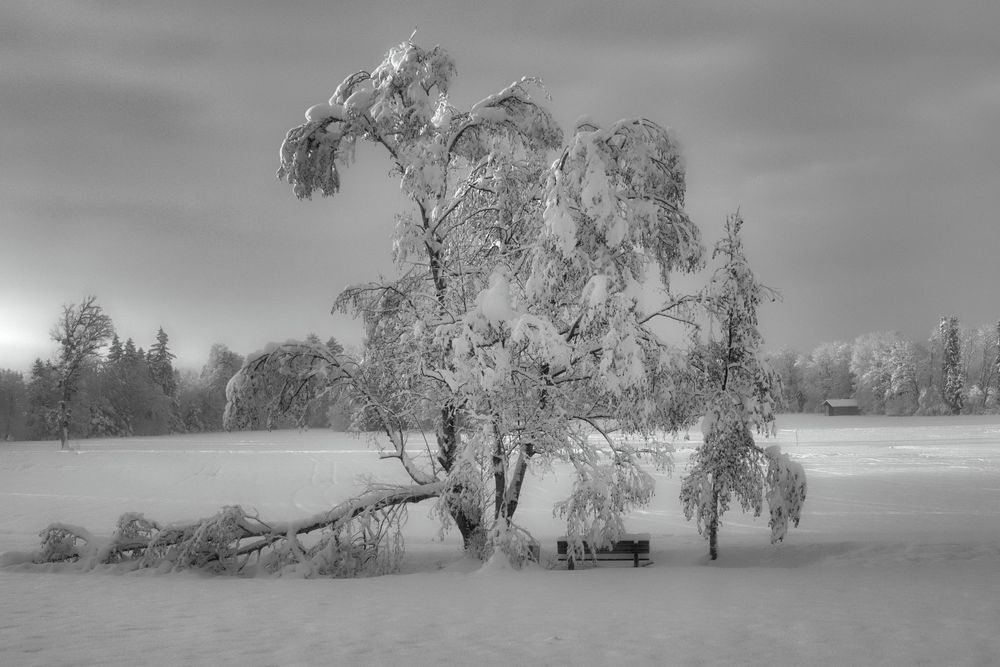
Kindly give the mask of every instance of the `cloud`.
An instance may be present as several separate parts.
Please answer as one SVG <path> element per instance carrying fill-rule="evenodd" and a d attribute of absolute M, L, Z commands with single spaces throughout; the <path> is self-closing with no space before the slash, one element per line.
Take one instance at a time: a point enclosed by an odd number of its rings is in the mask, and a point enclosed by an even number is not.
<path fill-rule="evenodd" d="M 747 220 L 747 245 L 763 279 L 787 292 L 783 305 L 769 309 L 769 338 L 811 348 L 825 332 L 895 328 L 879 314 L 905 322 L 933 321 L 944 306 L 969 318 L 989 318 L 985 286 L 1000 281 L 999 269 L 976 254 L 1000 244 L 995 218 L 1000 79 L 996 73 L 995 29 L 1000 11 L 994 1 L 924 2 L 684 2 L 487 3 L 476 7 L 454 0 L 407 5 L 380 0 L 364 3 L 84 2 L 5 2 L 0 9 L 0 155 L 4 277 L 55 309 L 85 287 L 97 290 L 123 323 L 133 317 L 137 337 L 163 323 L 172 337 L 214 337 L 243 352 L 271 339 L 305 334 L 308 316 L 341 328 L 327 313 L 333 295 L 348 282 L 373 278 L 387 268 L 392 215 L 403 206 L 384 157 L 363 149 L 345 176 L 344 191 L 334 199 L 300 203 L 274 177 L 278 144 L 306 107 L 326 99 L 345 74 L 376 65 L 384 51 L 416 30 L 419 43 L 444 45 L 459 61 L 453 102 L 464 106 L 526 74 L 541 75 L 553 97 L 552 108 L 565 127 L 584 112 L 605 123 L 640 113 L 677 130 L 689 161 L 688 207 L 710 242 L 719 234 L 724 216 L 740 206 Z"/>

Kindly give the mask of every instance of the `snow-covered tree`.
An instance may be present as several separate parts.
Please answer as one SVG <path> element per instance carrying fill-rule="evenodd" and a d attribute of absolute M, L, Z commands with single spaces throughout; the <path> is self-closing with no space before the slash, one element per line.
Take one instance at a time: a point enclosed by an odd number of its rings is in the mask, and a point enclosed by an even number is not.
<path fill-rule="evenodd" d="M 468 549 L 503 544 L 519 532 L 510 526 L 526 471 L 531 461 L 571 460 L 579 474 L 576 494 L 558 507 L 575 538 L 608 539 L 621 530 L 621 512 L 649 498 L 652 479 L 637 466 L 637 453 L 610 434 L 617 429 L 650 437 L 657 428 L 675 428 L 691 415 L 670 382 L 681 359 L 649 327 L 659 317 L 683 319 L 690 300 L 668 293 L 651 308 L 642 303 L 643 285 L 651 277 L 668 290 L 670 273 L 698 268 L 702 252 L 698 230 L 683 212 L 684 171 L 676 141 L 666 130 L 645 119 L 620 121 L 606 130 L 583 120 L 553 163 L 548 152 L 559 147 L 563 136 L 548 111 L 532 98 L 533 79 L 522 79 L 464 111 L 451 106 L 447 95 L 455 65 L 440 47 L 427 51 L 409 42 L 392 49 L 377 69 L 348 76 L 329 101 L 309 109 L 306 123 L 287 133 L 279 173 L 301 198 L 338 192 L 343 168 L 357 140 L 371 141 L 385 150 L 413 209 L 398 216 L 393 246 L 399 274 L 395 279 L 349 287 L 337 299 L 337 307 L 362 319 L 367 329 L 362 358 L 330 354 L 308 343 L 289 343 L 253 356 L 230 388 L 230 415 L 235 424 L 251 422 L 252 414 L 289 406 L 288 397 L 309 383 L 347 383 L 365 423 L 379 425 L 385 456 L 399 460 L 418 487 L 446 480 L 442 514 L 457 525 Z M 433 452 L 422 467 L 409 450 L 408 433 L 430 420 L 435 429 Z M 589 440 L 596 428 L 612 453 L 610 465 Z M 643 445 L 664 460 L 663 446 Z M 286 379 L 283 389 L 273 386 L 275 377 Z"/>
<path fill-rule="evenodd" d="M 991 337 L 994 356 L 990 364 L 990 373 L 985 377 L 983 386 L 986 388 L 983 403 L 985 408 L 989 399 L 992 396 L 995 403 L 1000 395 L 1000 320 L 996 324 Z M 988 364 L 984 357 L 984 367 Z M 991 394 L 989 389 L 994 390 Z"/>
<path fill-rule="evenodd" d="M 913 415 L 919 407 L 918 401 L 920 392 L 918 378 L 918 351 L 916 345 L 910 341 L 897 336 L 889 349 L 888 364 L 890 370 L 888 392 L 886 399 L 886 413 L 897 415 Z"/>
<path fill-rule="evenodd" d="M 522 244 L 537 204 L 546 151 L 558 148 L 563 135 L 547 110 L 534 102 L 531 93 L 538 82 L 525 78 L 461 112 L 449 103 L 448 92 L 456 68 L 449 54 L 439 47 L 427 51 L 408 41 L 391 50 L 378 68 L 347 77 L 328 102 L 308 109 L 306 123 L 290 131 L 283 146 L 279 176 L 290 182 L 297 197 L 308 198 L 316 191 L 332 196 L 340 188 L 339 170 L 348 164 L 356 141 L 371 141 L 385 151 L 413 208 L 399 215 L 392 244 L 399 275 L 394 279 L 350 287 L 339 296 L 336 307 L 361 319 L 367 328 L 363 363 L 333 357 L 329 363 L 341 370 L 333 375 L 350 384 L 361 415 L 387 435 L 386 454 L 400 460 L 417 485 L 452 476 L 446 514 L 457 525 L 468 548 L 480 548 L 485 541 L 482 511 L 472 499 L 480 482 L 470 478 L 458 480 L 462 434 L 469 420 L 469 407 L 453 377 L 457 366 L 451 337 L 440 327 L 458 322 L 485 288 L 500 257 L 525 253 Z M 436 454 L 426 467 L 417 466 L 408 450 L 408 432 L 430 417 L 435 426 Z M 269 353 L 269 360 L 251 359 L 257 369 L 266 370 L 270 359 L 283 359 L 271 366 L 310 366 L 323 356 L 309 353 L 309 346 L 285 346 Z M 308 362 L 292 361 L 295 356 L 310 357 Z"/>
<path fill-rule="evenodd" d="M 960 328 L 961 364 L 964 376 L 963 410 L 973 412 L 985 411 L 989 402 L 995 397 L 997 345 L 997 333 L 995 324 L 971 328 Z"/>
<path fill-rule="evenodd" d="M 957 317 L 942 318 L 939 327 L 940 334 L 943 345 L 942 372 L 942 398 L 945 404 L 953 415 L 960 414 L 963 406 L 963 397 L 965 376 L 962 366 L 962 354 L 959 321 Z"/>
<path fill-rule="evenodd" d="M 852 347 L 850 343 L 838 341 L 819 344 L 805 361 L 802 376 L 803 392 L 805 396 L 804 410 L 811 412 L 819 410 L 823 401 L 830 398 L 846 398 L 854 396 L 855 378 L 850 369 L 852 354 Z"/>
<path fill-rule="evenodd" d="M 851 360 L 851 372 L 857 379 L 857 398 L 864 411 L 879 414 L 912 414 L 917 410 L 920 391 L 917 376 L 917 347 L 896 332 L 872 332 L 858 337 L 853 344 Z"/>
<path fill-rule="evenodd" d="M 781 401 L 777 407 L 779 412 L 802 412 L 807 400 L 803 375 L 809 360 L 790 347 L 783 347 L 765 354 L 765 359 L 780 377 L 782 389 Z"/>
<path fill-rule="evenodd" d="M 884 414 L 886 401 L 890 392 L 891 369 L 888 356 L 896 335 L 889 332 L 871 332 L 857 337 L 852 346 L 850 369 L 857 380 L 857 395 L 861 409 L 867 413 Z"/>
<path fill-rule="evenodd" d="M 682 482 L 680 495 L 686 519 L 695 518 L 699 531 L 709 540 L 709 558 L 715 560 L 718 555 L 718 534 L 723 516 L 734 498 L 744 510 L 760 515 L 765 497 L 770 507 L 771 543 L 784 539 L 789 523 L 798 524 L 806 493 L 805 471 L 774 446 L 764 449 L 755 443 L 753 432 L 768 434 L 773 427 L 775 407 L 780 389 L 778 377 L 763 360 L 760 352 L 761 336 L 758 330 L 757 308 L 770 291 L 757 282 L 743 252 L 740 230 L 743 222 L 738 213 L 727 219 L 724 238 L 717 243 L 712 257 L 722 257 L 723 265 L 716 270 L 705 295 L 717 332 L 695 351 L 693 365 L 699 377 L 704 404 L 703 443 L 692 455 L 689 469 Z"/>
<path fill-rule="evenodd" d="M 226 388 L 230 380 L 242 367 L 244 359 L 241 355 L 231 350 L 224 344 L 218 343 L 211 346 L 207 362 L 202 367 L 199 379 L 201 387 L 200 406 L 199 410 L 202 428 L 209 431 L 215 431 L 222 430 L 224 425 L 224 413 L 226 405 Z"/>

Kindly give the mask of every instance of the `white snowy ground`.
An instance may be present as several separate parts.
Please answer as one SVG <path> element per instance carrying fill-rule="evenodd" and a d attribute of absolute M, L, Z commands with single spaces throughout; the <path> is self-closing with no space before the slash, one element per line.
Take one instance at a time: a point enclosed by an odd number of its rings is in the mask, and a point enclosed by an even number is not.
<path fill-rule="evenodd" d="M 705 543 L 682 517 L 676 496 L 691 443 L 679 443 L 675 477 L 658 476 L 655 504 L 629 518 L 629 530 L 652 533 L 652 566 L 607 564 L 570 571 L 538 567 L 518 572 L 475 564 L 461 557 L 456 535 L 440 540 L 424 506 L 411 508 L 405 569 L 398 575 L 359 580 L 247 579 L 180 574 L 41 571 L 14 564 L 0 569 L 0 665 L 183 664 L 242 665 L 336 665 L 707 664 L 1000 665 L 1000 418 L 914 419 L 790 417 L 781 420 L 778 441 L 806 466 L 810 491 L 801 525 L 781 545 L 769 546 L 766 518 L 754 520 L 734 510 L 723 523 L 720 560 L 708 564 Z M 393 461 L 378 461 L 362 439 L 315 431 L 82 441 L 78 452 L 60 453 L 54 443 L 0 444 L 0 553 L 35 549 L 38 531 L 55 519 L 109 534 L 119 513 L 132 509 L 162 521 L 196 518 L 234 502 L 257 508 L 262 518 L 289 519 L 317 512 L 351 494 L 361 473 L 391 474 Z M 543 544 L 543 561 L 550 558 L 562 529 L 550 510 L 569 485 L 568 472 L 557 469 L 528 487 L 518 518 Z"/>

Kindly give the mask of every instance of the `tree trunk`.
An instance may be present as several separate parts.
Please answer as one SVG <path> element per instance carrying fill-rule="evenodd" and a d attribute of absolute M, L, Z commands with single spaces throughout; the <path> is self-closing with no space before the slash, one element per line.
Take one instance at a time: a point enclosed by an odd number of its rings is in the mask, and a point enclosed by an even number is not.
<path fill-rule="evenodd" d="M 718 538 L 719 516 L 719 488 L 717 483 L 713 480 L 712 496 L 711 501 L 711 513 L 707 527 L 709 535 L 709 554 L 710 560 L 716 560 L 718 556 Z"/>
<path fill-rule="evenodd" d="M 494 450 L 492 459 L 494 478 L 494 518 L 498 519 L 505 513 L 504 509 L 504 505 L 506 493 L 506 467 L 507 463 L 503 446 L 503 439 L 499 431 L 498 427 L 494 424 Z"/>
<path fill-rule="evenodd" d="M 69 412 L 66 400 L 61 400 L 59 406 L 59 430 L 61 446 L 61 450 L 67 449 L 68 441 L 69 419 Z"/>
<path fill-rule="evenodd" d="M 527 472 L 528 462 L 534 453 L 533 445 L 529 443 L 525 445 L 523 450 L 519 457 L 508 486 L 504 492 L 504 514 L 506 519 L 510 521 L 515 513 L 519 503 L 519 499 L 525 477 Z"/>
<path fill-rule="evenodd" d="M 466 551 L 480 556 L 485 542 L 485 537 L 482 525 L 482 517 L 461 506 L 449 503 L 448 510 L 463 539 L 463 545 Z M 442 410 L 442 421 L 438 436 L 438 460 L 445 472 L 450 472 L 454 464 L 458 449 L 458 420 L 457 411 L 454 406 L 449 403 Z"/>
<path fill-rule="evenodd" d="M 466 553 L 482 559 L 486 542 L 486 534 L 479 517 L 475 517 L 468 513 L 457 509 L 452 509 L 450 512 L 455 523 L 458 528 L 463 540 L 463 547 Z"/>

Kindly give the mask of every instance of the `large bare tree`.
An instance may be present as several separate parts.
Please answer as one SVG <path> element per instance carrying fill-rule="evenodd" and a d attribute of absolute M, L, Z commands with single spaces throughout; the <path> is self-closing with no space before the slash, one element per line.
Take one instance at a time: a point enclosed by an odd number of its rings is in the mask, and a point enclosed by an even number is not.
<path fill-rule="evenodd" d="M 85 365 L 97 357 L 99 350 L 107 344 L 114 334 L 112 320 L 96 302 L 96 297 L 92 295 L 83 299 L 79 304 L 65 305 L 61 316 L 49 334 L 60 345 L 56 367 L 59 377 L 60 398 L 58 412 L 58 424 L 61 449 L 66 449 L 68 444 L 71 410 L 70 405 L 77 391 L 81 372 Z"/>

